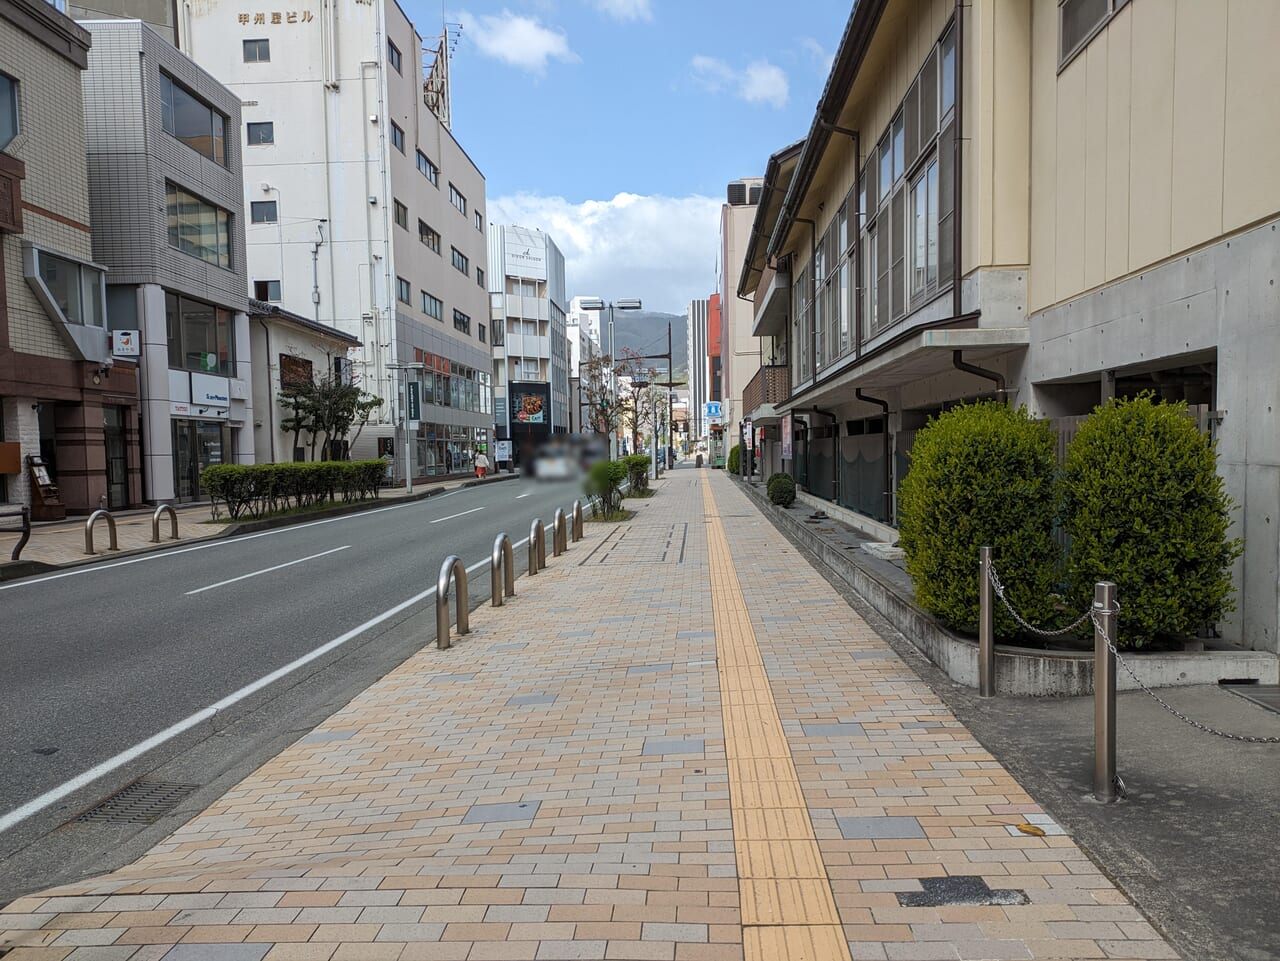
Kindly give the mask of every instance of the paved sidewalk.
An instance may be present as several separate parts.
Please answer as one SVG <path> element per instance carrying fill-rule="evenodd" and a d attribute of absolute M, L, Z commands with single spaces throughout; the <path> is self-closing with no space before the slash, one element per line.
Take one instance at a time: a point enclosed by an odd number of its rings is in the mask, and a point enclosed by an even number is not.
<path fill-rule="evenodd" d="M 114 874 L 19 900 L 0 913 L 0 945 L 15 945 L 4 961 L 414 961 L 418 959 L 788 959 L 1171 958 L 1177 956 L 916 676 L 722 474 L 677 469 L 626 525 L 587 524 L 587 538 L 536 578 L 522 578 L 508 606 L 474 612 L 473 631 L 447 652 L 425 648 L 142 858 Z"/>

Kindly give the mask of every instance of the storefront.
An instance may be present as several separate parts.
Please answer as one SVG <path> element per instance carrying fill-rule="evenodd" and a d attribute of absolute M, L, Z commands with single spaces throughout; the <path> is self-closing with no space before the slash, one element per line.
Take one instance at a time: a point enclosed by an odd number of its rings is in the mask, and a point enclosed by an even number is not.
<path fill-rule="evenodd" d="M 485 429 L 454 425 L 431 423 L 422 423 L 417 434 L 417 464 L 421 476 L 433 476 L 474 471 L 474 460 L 477 453 L 487 447 L 489 431 Z"/>
<path fill-rule="evenodd" d="M 173 449 L 174 479 L 176 498 L 180 501 L 200 500 L 204 495 L 199 479 L 202 471 L 207 467 L 228 462 L 228 453 L 231 449 L 231 428 L 224 422 L 197 420 L 174 417 L 171 422 Z"/>

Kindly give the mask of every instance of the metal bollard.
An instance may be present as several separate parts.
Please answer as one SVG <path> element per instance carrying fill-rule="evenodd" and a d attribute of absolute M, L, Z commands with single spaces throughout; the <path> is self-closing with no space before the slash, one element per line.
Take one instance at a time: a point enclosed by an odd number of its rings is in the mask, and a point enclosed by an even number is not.
<path fill-rule="evenodd" d="M 493 607 L 501 607 L 504 602 L 504 594 L 509 597 L 515 595 L 515 580 L 513 550 L 510 538 L 506 533 L 500 533 L 494 541 L 491 558 L 491 602 Z"/>
<path fill-rule="evenodd" d="M 567 550 L 567 538 L 566 517 L 562 509 L 557 508 L 554 515 L 553 524 L 553 556 L 557 557 Z"/>
<path fill-rule="evenodd" d="M 459 636 L 469 634 L 468 611 L 469 605 L 466 569 L 458 555 L 449 555 L 443 563 L 437 581 L 436 610 L 437 644 L 438 649 L 447 649 L 451 646 L 448 592 L 451 579 L 455 585 L 457 600 L 457 626 Z"/>
<path fill-rule="evenodd" d="M 17 562 L 20 558 L 21 552 L 30 539 L 31 528 L 30 507 L 22 504 L 21 508 L 0 512 L 0 517 L 7 516 L 20 517 L 19 527 L 0 529 L 8 533 L 19 533 L 20 537 L 11 551 L 11 560 Z"/>
<path fill-rule="evenodd" d="M 535 518 L 531 523 L 528 545 L 528 571 L 529 575 L 535 575 L 546 566 L 545 526 L 540 519 Z"/>
<path fill-rule="evenodd" d="M 1114 642 L 1116 621 L 1115 593 L 1116 585 L 1111 582 L 1098 582 L 1095 587 L 1094 611 L 1096 615 L 1095 626 L 1094 724 L 1095 732 L 1094 797 L 1100 803 L 1113 803 L 1116 799 L 1116 661 L 1108 643 L 1109 638 Z"/>
<path fill-rule="evenodd" d="M 582 505 L 580 500 L 575 500 L 572 507 L 572 521 L 571 525 L 572 539 L 575 543 L 583 538 L 584 534 L 583 524 L 584 524 L 583 510 Z"/>
<path fill-rule="evenodd" d="M 115 551 L 119 549 L 118 544 L 115 520 L 109 512 L 103 509 L 98 509 L 91 514 L 86 522 L 85 533 L 85 554 L 94 555 L 95 551 L 93 547 L 93 530 L 97 519 L 105 519 L 108 525 L 109 537 L 109 550 Z"/>
<path fill-rule="evenodd" d="M 175 509 L 170 504 L 161 504 L 156 509 L 152 518 L 152 533 L 151 542 L 160 543 L 160 520 L 162 513 L 168 513 L 171 521 L 171 539 L 179 539 L 177 515 Z"/>
<path fill-rule="evenodd" d="M 995 696 L 994 609 L 992 583 L 991 578 L 993 549 L 988 546 L 979 547 L 979 582 L 980 604 L 978 666 L 980 697 L 989 698 Z"/>

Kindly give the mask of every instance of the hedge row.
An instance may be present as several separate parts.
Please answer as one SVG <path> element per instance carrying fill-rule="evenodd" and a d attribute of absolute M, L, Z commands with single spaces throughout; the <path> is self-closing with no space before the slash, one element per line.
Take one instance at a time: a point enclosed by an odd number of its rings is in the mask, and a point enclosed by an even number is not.
<path fill-rule="evenodd" d="M 335 461 L 242 465 L 212 465 L 201 473 L 201 486 L 215 504 L 221 500 L 232 519 L 257 518 L 284 511 L 340 501 L 346 503 L 375 497 L 386 470 L 386 462 L 381 459 L 349 462 Z"/>

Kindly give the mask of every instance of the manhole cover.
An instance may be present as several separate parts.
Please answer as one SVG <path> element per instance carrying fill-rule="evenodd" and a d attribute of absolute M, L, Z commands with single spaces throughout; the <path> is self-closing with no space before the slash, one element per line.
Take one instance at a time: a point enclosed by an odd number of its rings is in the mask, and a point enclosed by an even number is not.
<path fill-rule="evenodd" d="M 138 824 L 149 824 L 156 821 L 179 802 L 198 789 L 199 785 L 141 780 L 128 786 L 78 817 L 77 822 L 104 822 Z"/>

